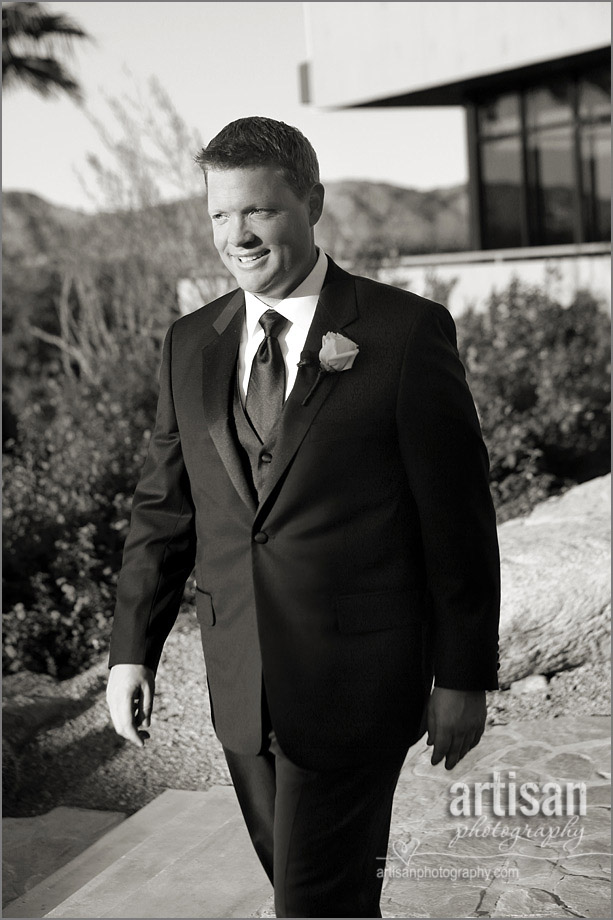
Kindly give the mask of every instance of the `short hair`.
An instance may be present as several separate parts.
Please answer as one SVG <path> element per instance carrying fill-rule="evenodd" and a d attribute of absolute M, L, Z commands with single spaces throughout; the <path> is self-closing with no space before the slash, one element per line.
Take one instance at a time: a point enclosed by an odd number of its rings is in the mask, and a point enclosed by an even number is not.
<path fill-rule="evenodd" d="M 296 128 L 270 118 L 259 116 L 237 119 L 224 127 L 194 158 L 204 173 L 205 181 L 209 170 L 223 170 L 264 166 L 270 166 L 278 168 L 293 191 L 301 198 L 305 197 L 315 183 L 319 182 L 319 165 L 315 151 L 306 137 Z"/>

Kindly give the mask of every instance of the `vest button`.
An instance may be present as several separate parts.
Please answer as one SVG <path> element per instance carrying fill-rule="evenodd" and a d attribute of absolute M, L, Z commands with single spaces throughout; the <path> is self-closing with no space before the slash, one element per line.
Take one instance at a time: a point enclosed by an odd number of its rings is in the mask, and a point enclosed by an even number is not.
<path fill-rule="evenodd" d="M 268 464 L 268 463 L 272 462 L 273 457 L 271 453 L 267 452 L 263 452 L 260 457 L 261 462 Z"/>
<path fill-rule="evenodd" d="M 268 535 L 264 532 L 259 532 L 254 535 L 254 541 L 259 544 L 263 544 L 267 543 L 268 539 Z"/>

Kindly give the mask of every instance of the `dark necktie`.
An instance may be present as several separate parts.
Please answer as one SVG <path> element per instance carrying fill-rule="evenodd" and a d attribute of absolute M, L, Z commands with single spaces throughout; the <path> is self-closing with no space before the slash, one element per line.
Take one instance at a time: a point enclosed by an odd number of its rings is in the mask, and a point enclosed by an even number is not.
<path fill-rule="evenodd" d="M 286 318 L 269 308 L 261 317 L 259 321 L 266 334 L 254 357 L 248 385 L 245 408 L 250 420 L 263 441 L 267 439 L 281 412 L 285 398 L 286 368 L 280 344 L 277 337 L 283 330 L 287 322 Z"/>

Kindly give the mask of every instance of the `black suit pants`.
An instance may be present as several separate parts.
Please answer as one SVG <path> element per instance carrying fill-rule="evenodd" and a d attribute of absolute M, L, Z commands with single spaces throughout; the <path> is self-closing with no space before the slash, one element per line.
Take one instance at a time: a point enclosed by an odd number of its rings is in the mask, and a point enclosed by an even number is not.
<path fill-rule="evenodd" d="M 274 887 L 276 917 L 381 917 L 380 900 L 394 793 L 404 757 L 343 769 L 312 771 L 301 768 L 290 761 L 279 747 L 275 734 L 271 730 L 269 747 L 258 755 L 242 755 L 224 750 L 241 809 L 256 852 Z"/>

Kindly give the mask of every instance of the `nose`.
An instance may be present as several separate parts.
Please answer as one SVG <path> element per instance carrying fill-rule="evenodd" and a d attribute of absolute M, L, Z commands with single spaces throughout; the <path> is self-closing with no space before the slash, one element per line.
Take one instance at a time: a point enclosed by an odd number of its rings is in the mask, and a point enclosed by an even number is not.
<path fill-rule="evenodd" d="M 229 223 L 227 240 L 230 245 L 237 248 L 248 246 L 254 242 L 255 236 L 249 227 L 245 216 L 233 216 Z"/>

